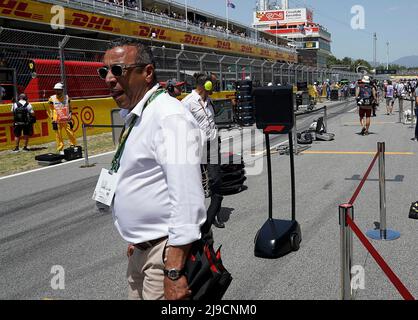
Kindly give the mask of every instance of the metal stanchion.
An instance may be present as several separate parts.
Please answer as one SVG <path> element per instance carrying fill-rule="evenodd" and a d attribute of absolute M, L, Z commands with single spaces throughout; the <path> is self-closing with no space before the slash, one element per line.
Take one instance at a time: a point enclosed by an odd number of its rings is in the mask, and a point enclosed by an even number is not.
<path fill-rule="evenodd" d="M 414 128 L 414 121 L 415 117 L 414 112 L 414 100 L 412 97 L 411 104 L 411 124 L 410 128 Z M 418 122 L 418 119 L 417 120 Z"/>
<path fill-rule="evenodd" d="M 297 136 L 297 126 L 296 115 L 297 114 L 293 113 L 294 127 L 292 130 L 293 142 L 294 149 L 294 153 L 297 155 L 299 154 L 299 150 Z M 293 150 L 289 150 L 289 154 L 291 152 L 293 152 Z"/>
<path fill-rule="evenodd" d="M 354 217 L 354 209 L 353 205 L 349 204 L 343 204 L 339 206 L 340 241 L 340 250 L 341 272 L 340 276 L 341 282 L 341 300 L 352 300 L 351 283 L 351 273 L 353 250 L 353 234 L 351 228 L 349 228 L 346 217 L 349 216 L 353 221 Z"/>
<path fill-rule="evenodd" d="M 375 230 L 371 230 L 366 233 L 369 238 L 376 240 L 384 240 L 389 241 L 398 239 L 400 236 L 399 232 L 387 229 L 386 218 L 386 198 L 385 175 L 385 142 L 378 142 L 379 162 L 379 180 L 380 202 L 380 224 L 379 229 Z"/>
<path fill-rule="evenodd" d="M 399 103 L 399 122 L 402 123 L 403 109 L 403 99 L 401 96 L 399 99 L 398 105 Z"/>
<path fill-rule="evenodd" d="M 327 121 L 327 107 L 325 104 L 324 109 L 324 120 L 325 132 L 329 131 L 328 130 Z"/>
<path fill-rule="evenodd" d="M 90 165 L 89 162 L 88 156 L 87 139 L 87 135 L 86 131 L 87 127 L 83 122 L 82 126 L 83 136 L 83 142 L 84 154 L 85 162 L 84 166 L 81 166 L 81 168 L 87 168 L 96 166 L 94 164 Z"/>

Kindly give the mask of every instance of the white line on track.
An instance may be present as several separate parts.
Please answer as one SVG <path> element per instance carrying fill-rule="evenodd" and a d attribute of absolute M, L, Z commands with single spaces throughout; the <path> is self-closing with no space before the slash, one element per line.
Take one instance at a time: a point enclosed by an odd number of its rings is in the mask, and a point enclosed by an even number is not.
<path fill-rule="evenodd" d="M 0 177 L 0 181 L 3 180 L 27 174 L 41 171 L 49 169 L 67 165 L 73 163 L 80 162 L 86 160 L 83 158 L 75 160 L 71 161 L 70 161 L 55 165 L 32 170 L 19 173 L 2 177 Z M 111 154 L 115 152 L 116 151 L 111 151 L 109 152 L 100 154 L 89 157 L 89 159 L 91 159 Z M 279 146 L 288 143 L 288 140 L 271 147 L 271 150 L 278 147 Z M 263 150 L 263 152 L 259 155 L 263 154 L 267 150 Z M 228 138 L 229 139 L 224 139 L 226 140 L 230 139 Z"/>
<path fill-rule="evenodd" d="M 28 171 L 23 172 L 7 176 L 3 177 L 0 177 L 0 181 L 5 179 L 10 178 L 16 177 L 22 175 L 45 170 L 52 168 L 55 168 L 61 166 L 67 165 L 73 163 L 80 162 L 86 160 L 83 158 L 75 160 L 71 161 L 70 161 L 55 165 L 45 167 Z M 96 155 L 89 157 L 89 159 L 96 158 L 102 156 L 108 155 L 113 153 L 116 151 L 113 151 L 109 152 Z"/>

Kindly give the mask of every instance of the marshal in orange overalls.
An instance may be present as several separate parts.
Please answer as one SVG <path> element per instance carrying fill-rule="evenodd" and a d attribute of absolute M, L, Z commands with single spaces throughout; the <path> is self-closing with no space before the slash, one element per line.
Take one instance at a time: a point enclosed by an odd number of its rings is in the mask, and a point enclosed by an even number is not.
<path fill-rule="evenodd" d="M 70 124 L 71 118 L 70 100 L 68 96 L 66 96 L 52 95 L 48 101 L 50 106 L 48 114 L 52 121 L 54 130 L 56 131 L 56 139 L 57 151 L 59 152 L 63 151 L 64 147 L 64 143 L 62 135 L 62 130 L 65 130 L 72 146 L 77 144 L 75 136 Z"/>

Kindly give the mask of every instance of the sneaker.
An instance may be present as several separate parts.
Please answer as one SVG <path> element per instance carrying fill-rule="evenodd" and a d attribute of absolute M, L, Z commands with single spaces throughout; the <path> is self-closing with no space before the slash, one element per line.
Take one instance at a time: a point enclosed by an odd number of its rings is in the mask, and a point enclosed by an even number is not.
<path fill-rule="evenodd" d="M 13 152 L 19 152 L 19 147 L 15 147 L 12 151 Z"/>
<path fill-rule="evenodd" d="M 369 134 L 368 130 L 365 130 L 364 135 L 368 136 Z"/>
<path fill-rule="evenodd" d="M 364 135 L 366 131 L 366 130 L 367 129 L 363 127 L 361 133 L 359 134 Z"/>
<path fill-rule="evenodd" d="M 24 147 L 22 150 L 27 152 L 30 151 L 27 147 Z"/>
<path fill-rule="evenodd" d="M 216 227 L 221 229 L 225 228 L 225 224 L 221 221 L 219 220 L 217 216 L 216 215 L 213 223 L 213 225 Z"/>

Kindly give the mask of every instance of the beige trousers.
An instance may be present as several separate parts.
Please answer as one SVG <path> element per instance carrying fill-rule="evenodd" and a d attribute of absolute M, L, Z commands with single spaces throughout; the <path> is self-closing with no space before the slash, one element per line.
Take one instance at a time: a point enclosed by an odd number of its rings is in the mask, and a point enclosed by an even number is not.
<path fill-rule="evenodd" d="M 166 246 L 167 240 L 166 240 L 145 251 L 135 248 L 133 254 L 129 259 L 127 272 L 128 286 L 128 300 L 164 300 L 164 275 L 163 271 L 164 267 L 163 254 Z"/>

